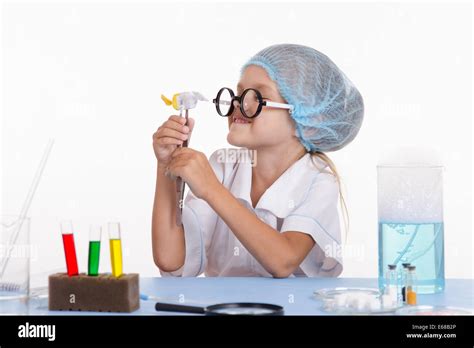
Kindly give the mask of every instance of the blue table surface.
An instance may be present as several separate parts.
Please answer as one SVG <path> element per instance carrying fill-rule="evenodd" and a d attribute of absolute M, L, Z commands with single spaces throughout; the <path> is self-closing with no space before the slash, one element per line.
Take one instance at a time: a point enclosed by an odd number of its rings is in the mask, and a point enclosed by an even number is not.
<path fill-rule="evenodd" d="M 276 304 L 283 306 L 286 315 L 328 315 L 321 308 L 322 303 L 314 298 L 313 292 L 318 289 L 340 287 L 354 287 L 377 288 L 377 279 L 363 278 L 288 278 L 284 279 L 262 278 L 257 277 L 253 278 L 176 278 L 172 277 L 158 278 L 140 278 L 140 293 L 156 297 L 160 302 L 177 303 L 199 306 L 230 302 L 260 302 Z M 418 295 L 418 305 L 441 305 L 465 308 L 474 310 L 474 279 L 447 279 L 445 291 L 437 294 L 423 295 Z M 48 311 L 47 298 L 38 298 L 28 301 L 0 301 L 0 314 L 53 315 L 118 315 L 116 313 Z M 140 309 L 127 315 L 179 315 L 179 313 L 156 312 L 154 308 L 156 300 L 140 300 Z"/>

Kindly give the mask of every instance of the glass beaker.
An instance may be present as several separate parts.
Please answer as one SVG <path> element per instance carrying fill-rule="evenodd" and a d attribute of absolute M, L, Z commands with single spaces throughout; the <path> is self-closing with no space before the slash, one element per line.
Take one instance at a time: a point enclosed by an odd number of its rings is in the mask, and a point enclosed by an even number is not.
<path fill-rule="evenodd" d="M 378 241 L 379 255 L 378 259 L 379 277 L 379 285 L 381 289 L 386 282 L 384 275 L 389 264 L 395 264 L 400 269 L 403 263 L 409 263 L 416 266 L 418 292 L 422 294 L 435 293 L 443 291 L 445 286 L 444 271 L 444 239 L 442 174 L 444 167 L 440 165 L 418 164 L 408 164 L 403 165 L 397 164 L 392 165 L 386 164 L 377 166 L 378 222 Z"/>
<path fill-rule="evenodd" d="M 25 298 L 29 297 L 30 263 L 30 258 L 31 250 L 29 238 L 30 221 L 29 218 L 20 218 L 19 216 L 1 215 L 0 246 L 0 300 L 13 300 Z"/>

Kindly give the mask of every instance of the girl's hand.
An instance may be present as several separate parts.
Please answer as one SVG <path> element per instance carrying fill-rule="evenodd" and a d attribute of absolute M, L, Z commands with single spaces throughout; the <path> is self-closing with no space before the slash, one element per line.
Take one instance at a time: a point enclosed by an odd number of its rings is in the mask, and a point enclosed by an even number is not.
<path fill-rule="evenodd" d="M 171 154 L 171 160 L 168 164 L 166 172 L 168 176 L 181 177 L 188 185 L 195 196 L 202 199 L 206 200 L 207 195 L 219 184 L 219 182 L 205 154 L 189 148 L 178 148 Z"/>
<path fill-rule="evenodd" d="M 190 118 L 189 117 L 187 126 L 184 125 L 186 121 L 185 118 L 177 115 L 171 115 L 168 120 L 163 123 L 153 135 L 153 146 L 156 158 L 157 158 L 159 165 L 167 165 L 171 159 L 171 155 L 175 149 L 190 137 L 194 124 L 194 119 Z"/>

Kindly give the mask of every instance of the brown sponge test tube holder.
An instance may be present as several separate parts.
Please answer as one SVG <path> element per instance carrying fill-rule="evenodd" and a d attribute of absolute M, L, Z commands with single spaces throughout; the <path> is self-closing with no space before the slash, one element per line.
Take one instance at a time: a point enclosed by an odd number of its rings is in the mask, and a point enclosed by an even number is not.
<path fill-rule="evenodd" d="M 67 273 L 57 273 L 49 276 L 49 310 L 80 311 L 115 312 L 132 312 L 138 309 L 140 305 L 139 296 L 139 275 L 135 273 L 123 274 L 119 277 L 115 277 L 110 274 L 100 274 L 97 276 L 89 276 L 82 273 L 75 276 L 68 276 Z"/>

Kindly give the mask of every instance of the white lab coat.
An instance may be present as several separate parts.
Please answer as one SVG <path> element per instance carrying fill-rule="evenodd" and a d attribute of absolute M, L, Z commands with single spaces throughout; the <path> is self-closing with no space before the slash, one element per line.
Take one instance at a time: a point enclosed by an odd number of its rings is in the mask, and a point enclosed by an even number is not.
<path fill-rule="evenodd" d="M 337 277 L 342 271 L 342 260 L 340 256 L 341 235 L 338 208 L 339 189 L 335 178 L 322 160 L 307 153 L 289 168 L 264 192 L 255 208 L 252 207 L 250 195 L 251 188 L 252 164 L 248 161 L 225 162 L 217 159 L 222 157 L 222 151 L 231 151 L 236 149 L 222 149 L 214 152 L 210 157 L 209 161 L 219 181 L 245 206 L 263 221 L 280 232 L 297 231 L 310 235 L 316 244 L 292 276 L 327 277 Z M 204 200 L 196 198 L 191 190 L 186 197 L 182 215 L 185 234 L 186 254 L 184 266 L 175 272 L 161 272 L 162 276 L 197 276 L 203 273 L 207 276 L 271 276 L 255 258 L 250 254 L 224 222 Z M 317 169 L 312 161 L 316 161 L 322 170 Z"/>

